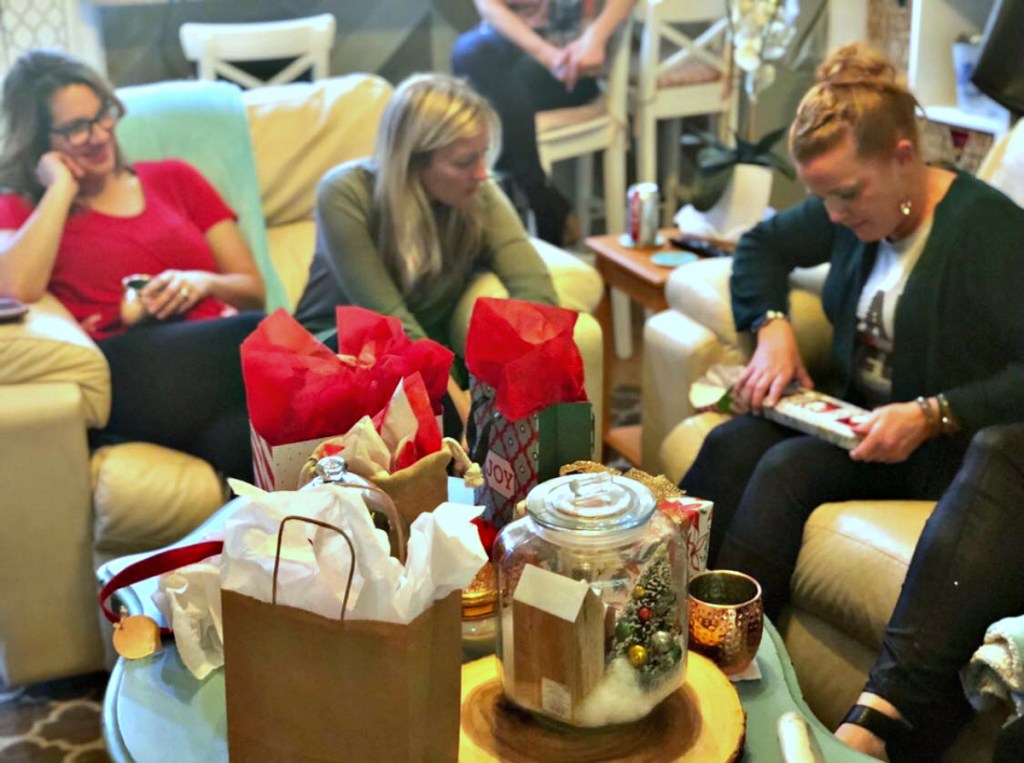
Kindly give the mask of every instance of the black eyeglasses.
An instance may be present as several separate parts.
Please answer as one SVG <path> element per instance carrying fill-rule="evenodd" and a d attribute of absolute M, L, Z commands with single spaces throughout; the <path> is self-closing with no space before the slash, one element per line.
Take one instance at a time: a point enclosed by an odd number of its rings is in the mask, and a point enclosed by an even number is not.
<path fill-rule="evenodd" d="M 115 103 L 104 103 L 99 112 L 93 119 L 80 119 L 63 126 L 51 128 L 50 132 L 62 137 L 73 147 L 81 147 L 90 141 L 94 128 L 98 126 L 108 131 L 112 130 L 116 122 L 122 115 L 122 109 Z"/>

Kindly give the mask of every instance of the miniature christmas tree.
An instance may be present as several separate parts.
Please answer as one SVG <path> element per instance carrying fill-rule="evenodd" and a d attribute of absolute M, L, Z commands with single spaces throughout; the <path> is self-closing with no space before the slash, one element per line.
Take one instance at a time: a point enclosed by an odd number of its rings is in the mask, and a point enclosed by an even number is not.
<path fill-rule="evenodd" d="M 659 546 L 644 567 L 616 622 L 613 647 L 611 651 L 613 658 L 625 656 L 637 672 L 637 677 L 646 688 L 652 688 L 671 673 L 681 660 L 682 648 L 677 638 L 680 627 L 677 615 L 677 596 L 671 584 L 672 571 L 665 544 Z"/>

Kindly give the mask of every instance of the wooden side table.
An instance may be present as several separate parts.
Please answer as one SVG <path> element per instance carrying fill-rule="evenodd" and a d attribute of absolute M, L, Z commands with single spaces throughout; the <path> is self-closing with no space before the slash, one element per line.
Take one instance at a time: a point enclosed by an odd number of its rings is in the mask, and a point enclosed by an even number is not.
<path fill-rule="evenodd" d="M 657 265 L 650 259 L 657 252 L 682 251 L 669 243 L 669 239 L 679 235 L 678 229 L 665 229 L 659 232 L 665 243 L 659 246 L 644 248 L 634 248 L 622 243 L 618 234 L 612 234 L 588 237 L 585 241 L 587 247 L 595 256 L 595 265 L 605 284 L 605 293 L 598 308 L 597 317 L 603 332 L 604 391 L 603 402 L 603 442 L 636 466 L 641 465 L 641 425 L 610 427 L 611 367 L 616 360 L 611 316 L 610 289 L 617 288 L 646 309 L 655 312 L 665 310 L 668 306 L 664 296 L 666 282 L 673 268 Z M 728 242 L 711 241 L 725 249 L 732 248 Z"/>

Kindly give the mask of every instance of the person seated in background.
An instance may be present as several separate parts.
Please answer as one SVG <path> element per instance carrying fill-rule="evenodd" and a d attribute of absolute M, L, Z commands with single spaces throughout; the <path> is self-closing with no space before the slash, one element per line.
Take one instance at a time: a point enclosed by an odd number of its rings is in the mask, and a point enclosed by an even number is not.
<path fill-rule="evenodd" d="M 900 596 L 885 632 L 881 652 L 870 672 L 868 683 L 836 736 L 851 747 L 883 760 L 937 760 L 941 748 L 971 715 L 958 674 L 982 642 L 987 627 L 1001 618 L 1024 616 L 1024 454 L 1024 423 L 984 428 L 973 437 L 961 469 L 927 521 L 914 552 Z M 1016 755 L 1006 749 L 999 760 L 1024 760 L 1019 740 L 1007 736 L 998 742 L 1015 746 Z"/>
<path fill-rule="evenodd" d="M 322 339 L 336 341 L 335 306 L 349 303 L 399 318 L 410 339 L 430 338 L 450 348 L 449 329 L 454 310 L 475 272 L 488 267 L 499 277 L 511 297 L 555 305 L 557 298 L 545 264 L 529 240 L 512 205 L 489 173 L 491 161 L 502 137 L 494 110 L 463 81 L 439 73 L 412 75 L 397 87 L 382 116 L 372 157 L 342 164 L 328 172 L 317 187 L 316 248 L 308 282 L 294 314 L 297 320 Z M 470 401 L 457 368 L 447 386 L 452 405 L 445 428 L 451 434 L 466 423 Z"/>
<path fill-rule="evenodd" d="M 500 117 L 505 141 L 495 168 L 506 174 L 521 188 L 534 214 L 538 237 L 557 245 L 569 245 L 579 238 L 578 221 L 571 213 L 569 202 L 551 185 L 541 165 L 537 147 L 534 117 L 538 111 L 585 105 L 600 94 L 596 76 L 602 72 L 606 61 L 609 40 L 629 14 L 636 0 L 474 0 L 483 23 L 458 37 L 452 53 L 453 72 L 468 78 L 474 88 L 489 100 Z"/>
<path fill-rule="evenodd" d="M 813 196 L 745 233 L 735 251 L 731 287 L 736 329 L 756 334 L 756 348 L 732 394 L 752 410 L 712 430 L 680 487 L 715 502 L 709 563 L 717 567 L 743 570 L 762 582 L 766 615 L 776 617 L 787 599 L 807 517 L 819 504 L 856 499 L 939 499 L 957 472 L 972 435 L 984 427 L 1024 420 L 1024 304 L 1017 293 L 1024 276 L 1018 245 L 1024 235 L 1024 211 L 1001 193 L 969 174 L 927 166 L 921 158 L 914 99 L 888 60 L 859 43 L 834 51 L 819 68 L 818 81 L 800 102 L 788 139 L 798 174 Z M 787 316 L 789 271 L 831 262 L 821 301 L 834 330 L 831 354 L 837 377 L 833 394 L 872 410 L 864 422 L 853 427 L 862 440 L 849 452 L 756 415 L 776 402 L 792 380 L 812 388 Z M 909 724 L 922 731 L 928 719 L 907 706 Z M 918 739 L 939 743 L 946 735 L 915 734 Z"/>
<path fill-rule="evenodd" d="M 137 439 L 177 449 L 204 459 L 226 475 L 251 480 L 252 466 L 239 345 L 262 317 L 264 284 L 232 213 L 215 190 L 196 170 L 181 160 L 126 163 L 113 130 L 125 107 L 107 83 L 87 66 L 60 52 L 36 50 L 23 54 L 7 73 L 3 88 L 4 141 L 0 167 L 0 294 L 31 303 L 51 291 L 96 341 L 111 367 L 112 408 L 108 426 L 89 435 L 92 446 Z M 140 295 L 145 318 L 131 328 L 122 321 L 120 310 L 125 278 L 138 274 L 150 276 Z"/>

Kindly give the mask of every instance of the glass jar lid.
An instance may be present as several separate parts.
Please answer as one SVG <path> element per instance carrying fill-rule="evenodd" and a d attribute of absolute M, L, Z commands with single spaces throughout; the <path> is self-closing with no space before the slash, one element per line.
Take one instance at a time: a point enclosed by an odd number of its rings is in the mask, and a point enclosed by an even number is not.
<path fill-rule="evenodd" d="M 526 498 L 527 512 L 542 526 L 556 530 L 579 532 L 592 535 L 630 529 L 646 523 L 654 512 L 656 500 L 649 488 L 637 481 L 606 472 L 577 475 L 568 475 L 547 481 L 532 489 Z"/>

